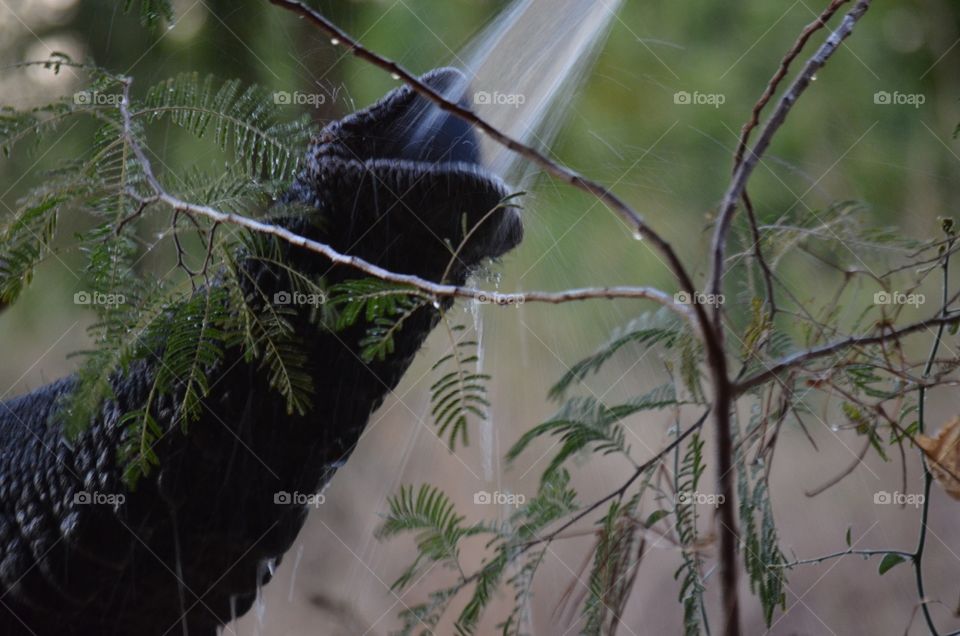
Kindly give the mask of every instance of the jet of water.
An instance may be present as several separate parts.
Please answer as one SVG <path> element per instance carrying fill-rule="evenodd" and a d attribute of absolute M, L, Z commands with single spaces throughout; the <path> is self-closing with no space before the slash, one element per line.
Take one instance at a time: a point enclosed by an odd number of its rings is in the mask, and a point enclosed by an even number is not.
<path fill-rule="evenodd" d="M 467 105 L 482 118 L 506 134 L 544 152 L 548 151 L 578 88 L 599 52 L 622 0 L 517 0 L 496 18 L 451 62 L 467 76 L 465 80 L 446 87 L 444 97 Z M 480 145 L 483 164 L 516 186 L 533 173 L 521 159 L 489 138 L 483 138 Z M 449 115 L 430 103 L 413 121 L 415 148 L 430 147 L 429 140 L 436 135 Z"/>

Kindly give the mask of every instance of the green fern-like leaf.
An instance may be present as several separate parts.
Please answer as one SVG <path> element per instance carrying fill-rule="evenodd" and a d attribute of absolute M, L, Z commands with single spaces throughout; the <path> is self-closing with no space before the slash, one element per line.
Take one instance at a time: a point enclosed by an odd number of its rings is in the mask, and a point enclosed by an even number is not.
<path fill-rule="evenodd" d="M 448 435 L 449 447 L 454 450 L 458 437 L 464 445 L 468 445 L 468 427 L 470 419 L 474 417 L 482 421 L 487 418 L 486 409 L 491 405 L 486 397 L 489 375 L 475 370 L 480 358 L 476 354 L 478 343 L 473 340 L 458 340 L 458 336 L 465 331 L 464 325 L 449 325 L 444 318 L 451 347 L 451 352 L 437 360 L 432 369 L 442 375 L 430 388 L 431 398 L 431 413 L 438 427 L 438 436 Z"/>
<path fill-rule="evenodd" d="M 455 506 L 441 490 L 424 484 L 415 494 L 412 486 L 401 487 L 399 494 L 388 498 L 389 513 L 375 534 L 380 538 L 388 538 L 404 533 L 414 533 L 418 550 L 418 557 L 393 585 L 393 589 L 402 589 L 414 579 L 425 563 L 444 563 L 459 570 L 459 543 L 464 538 L 484 531 L 483 526 L 463 526 L 464 518 L 456 513 Z"/>
<path fill-rule="evenodd" d="M 602 454 L 621 453 L 629 456 L 629 449 L 621 422 L 626 418 L 639 412 L 653 410 L 681 404 L 677 399 L 673 384 L 664 384 L 646 394 L 632 399 L 624 403 L 610 407 L 592 397 L 578 397 L 569 399 L 552 419 L 527 430 L 507 453 L 507 459 L 512 462 L 535 440 L 548 435 L 561 438 L 559 447 L 543 474 L 543 478 L 547 479 L 574 455 L 586 450 Z"/>
<path fill-rule="evenodd" d="M 770 627 L 776 607 L 785 608 L 786 596 L 786 570 L 783 566 L 788 563 L 780 548 L 778 535 L 774 519 L 765 472 L 761 462 L 748 460 L 744 444 L 736 444 L 737 452 L 735 457 L 738 482 L 738 491 L 740 526 L 742 538 L 744 564 L 749 577 L 751 590 L 760 598 L 766 624 Z"/>
<path fill-rule="evenodd" d="M 410 636 L 419 630 L 419 636 L 434 636 L 434 630 L 456 594 L 462 589 L 459 584 L 451 587 L 431 592 L 427 602 L 410 606 L 400 612 L 399 617 L 403 622 L 401 629 L 396 632 L 396 636 Z"/>
<path fill-rule="evenodd" d="M 0 300 L 4 303 L 12 303 L 30 282 L 36 267 L 52 250 L 51 246 L 57 225 L 60 209 L 70 198 L 68 193 L 61 191 L 55 191 L 47 193 L 34 193 L 30 200 L 23 203 L 14 216 L 0 232 Z"/>
<path fill-rule="evenodd" d="M 704 620 L 705 612 L 704 599 L 705 585 L 703 579 L 703 564 L 698 545 L 697 511 L 695 500 L 678 497 L 674 509 L 677 533 L 682 548 L 682 562 L 673 577 L 681 582 L 679 599 L 683 606 L 684 632 L 687 636 L 699 636 Z M 701 477 L 705 469 L 703 462 L 703 444 L 698 432 L 691 436 L 675 479 L 675 489 L 678 495 L 682 493 L 691 494 L 697 492 Z"/>
<path fill-rule="evenodd" d="M 545 528 L 577 510 L 576 492 L 570 485 L 570 473 L 562 468 L 552 473 L 547 479 L 542 481 L 536 495 L 527 501 L 525 505 L 512 514 L 501 535 L 497 549 L 503 553 L 510 565 L 522 557 L 522 565 L 507 581 L 514 589 L 514 606 L 510 614 L 498 627 L 504 636 L 523 636 L 529 620 L 530 605 L 533 595 L 533 582 L 535 574 L 548 553 L 546 547 L 523 554 L 523 548 L 540 538 Z"/>
<path fill-rule="evenodd" d="M 242 243 L 254 252 L 241 252 L 236 243 L 222 245 L 221 252 L 225 266 L 223 283 L 228 295 L 232 319 L 226 330 L 241 345 L 246 361 L 260 360 L 261 367 L 266 369 L 270 386 L 285 398 L 288 413 L 304 414 L 312 408 L 313 380 L 307 369 L 307 356 L 289 320 L 293 310 L 275 304 L 266 291 L 258 287 L 257 282 L 237 258 L 239 252 L 256 259 L 271 258 L 273 241 L 247 236 Z M 253 292 L 247 293 L 249 286 L 253 286 Z"/>
<path fill-rule="evenodd" d="M 227 294 L 223 289 L 214 287 L 201 290 L 188 301 L 183 303 L 172 313 L 171 320 L 172 327 L 164 326 L 166 336 L 163 355 L 156 376 L 156 382 L 161 393 L 178 393 L 180 402 L 177 412 L 183 428 L 192 420 L 196 420 L 201 414 L 201 401 L 210 391 L 209 372 L 220 363 L 223 358 L 226 336 L 223 328 L 228 316 Z"/>
<path fill-rule="evenodd" d="M 232 154 L 248 175 L 277 183 L 286 181 L 296 170 L 305 145 L 314 131 L 306 118 L 288 122 L 277 122 L 272 115 L 276 110 L 272 97 L 256 86 L 243 87 L 238 80 L 221 82 L 212 75 L 201 80 L 197 74 L 184 74 L 152 87 L 147 94 L 142 106 L 133 111 L 132 116 L 136 118 L 144 117 L 151 124 L 165 117 L 199 138 L 212 137 L 212 141 L 223 150 L 232 149 Z"/>
<path fill-rule="evenodd" d="M 352 327 L 362 318 L 367 325 L 365 336 L 359 341 L 361 358 L 366 362 L 385 359 L 394 352 L 395 339 L 409 318 L 417 311 L 432 301 L 430 297 L 411 287 L 398 285 L 372 278 L 348 280 L 331 288 L 327 305 L 337 314 L 334 320 L 335 328 L 339 331 Z"/>
<path fill-rule="evenodd" d="M 536 537 L 538 533 L 552 523 L 575 511 L 577 494 L 570 484 L 571 479 L 568 470 L 560 469 L 550 473 L 541 480 L 536 496 L 529 499 L 526 504 L 511 516 L 510 523 L 515 543 L 522 543 Z"/>
<path fill-rule="evenodd" d="M 658 345 L 668 349 L 674 347 L 687 329 L 673 313 L 664 309 L 653 313 L 648 313 L 633 321 L 625 328 L 613 336 L 609 342 L 593 354 L 571 366 L 567 373 L 550 389 L 550 398 L 560 399 L 573 384 L 581 381 L 588 375 L 598 371 L 625 346 L 635 344 L 646 350 Z"/>
<path fill-rule="evenodd" d="M 509 560 L 507 552 L 503 550 L 498 550 L 493 558 L 484 564 L 476 575 L 473 592 L 454 624 L 455 632 L 458 636 L 472 636 L 475 632 L 478 623 L 504 576 Z"/>
<path fill-rule="evenodd" d="M 118 462 L 123 468 L 123 481 L 131 490 L 135 490 L 140 479 L 148 475 L 153 468 L 159 466 L 160 461 L 154 448 L 164 432 L 147 408 L 143 408 L 128 412 L 121 417 L 118 424 L 125 431 L 123 440 L 118 447 Z"/>
<path fill-rule="evenodd" d="M 581 633 L 586 635 L 615 633 L 620 622 L 635 579 L 642 555 L 635 553 L 638 535 L 634 520 L 640 497 L 635 496 L 624 503 L 612 502 L 599 528 L 588 585 L 588 593 L 583 609 L 584 626 Z"/>

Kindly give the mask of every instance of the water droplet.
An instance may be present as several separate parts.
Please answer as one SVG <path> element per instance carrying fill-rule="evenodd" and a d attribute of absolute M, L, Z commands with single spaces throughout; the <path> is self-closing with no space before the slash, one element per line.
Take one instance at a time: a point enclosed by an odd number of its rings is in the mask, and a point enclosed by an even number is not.
<path fill-rule="evenodd" d="M 400 75 L 396 73 L 392 73 L 391 75 L 392 79 L 396 80 L 400 80 L 401 79 Z"/>
<path fill-rule="evenodd" d="M 338 38 L 334 37 L 335 38 L 331 38 L 330 42 L 332 46 L 337 46 L 340 44 L 340 40 Z"/>
<path fill-rule="evenodd" d="M 812 75 L 814 76 L 811 76 L 811 82 L 816 81 L 818 79 L 816 75 Z"/>
<path fill-rule="evenodd" d="M 634 230 L 632 234 L 633 238 L 638 241 L 642 241 L 644 237 L 642 232 L 639 230 Z"/>
<path fill-rule="evenodd" d="M 434 299 L 432 304 L 435 309 L 439 310 L 441 309 L 441 305 L 439 301 L 440 300 Z"/>

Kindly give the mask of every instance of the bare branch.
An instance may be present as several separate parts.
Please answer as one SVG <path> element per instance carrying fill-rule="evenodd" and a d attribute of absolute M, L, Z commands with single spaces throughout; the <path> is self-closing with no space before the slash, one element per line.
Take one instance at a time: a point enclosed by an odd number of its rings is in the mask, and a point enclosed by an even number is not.
<path fill-rule="evenodd" d="M 734 157 L 734 171 L 742 164 L 751 132 L 760 124 L 759 118 L 762 111 L 772 98 L 783 79 L 785 78 L 790 66 L 800 53 L 814 33 L 823 28 L 841 6 L 850 0 L 832 0 L 831 4 L 810 24 L 803 30 L 793 46 L 783 58 L 778 69 L 768 83 L 764 92 L 752 109 L 750 120 L 742 127 L 740 140 Z"/>
<path fill-rule="evenodd" d="M 913 560 L 916 584 L 918 596 L 922 601 L 926 598 L 923 568 L 929 510 L 930 495 L 933 478 L 925 454 L 921 453 L 924 481 L 924 498 L 922 504 L 919 534 Z M 949 294 L 949 268 L 953 234 L 948 231 L 951 241 L 945 249 L 941 266 L 942 272 L 942 293 L 940 313 L 941 318 L 949 316 L 949 308 L 953 300 Z M 943 337 L 946 325 L 940 323 L 921 377 L 926 378 L 931 374 Z M 925 434 L 925 413 L 926 387 L 921 386 L 918 392 L 918 433 Z M 926 603 L 922 603 L 922 612 L 930 633 L 934 636 L 938 636 L 939 633 Z"/>
<path fill-rule="evenodd" d="M 872 0 L 859 0 L 840 25 L 808 61 L 791 86 L 781 98 L 753 148 L 739 165 L 721 204 L 711 246 L 712 262 L 709 290 L 710 294 L 719 294 L 722 284 L 724 255 L 728 233 L 737 204 L 744 192 L 748 181 L 760 159 L 768 148 L 775 134 L 785 122 L 792 107 L 809 86 L 817 72 L 823 67 L 853 30 L 856 24 L 869 8 Z M 715 329 L 722 334 L 722 324 L 718 307 L 714 317 Z"/>
<path fill-rule="evenodd" d="M 790 568 L 801 565 L 818 564 L 826 561 L 844 557 L 844 556 L 857 555 L 864 557 L 893 555 L 902 557 L 906 560 L 912 560 L 914 555 L 909 552 L 900 550 L 870 549 L 849 549 L 843 551 L 812 558 L 795 561 L 777 566 L 783 568 Z"/>
<path fill-rule="evenodd" d="M 268 0 L 273 4 L 304 17 L 343 46 L 353 55 L 387 71 L 444 111 L 451 113 L 476 127 L 500 144 L 536 165 L 552 176 L 572 186 L 595 196 L 624 220 L 631 230 L 651 242 L 665 258 L 671 271 L 678 280 L 681 289 L 692 294 L 694 290 L 693 282 L 683 264 L 670 244 L 647 224 L 635 210 L 607 188 L 552 160 L 535 149 L 516 140 L 497 129 L 470 110 L 445 98 L 401 65 L 366 48 L 314 9 L 297 0 Z M 706 314 L 700 309 L 696 309 L 697 314 Z"/>

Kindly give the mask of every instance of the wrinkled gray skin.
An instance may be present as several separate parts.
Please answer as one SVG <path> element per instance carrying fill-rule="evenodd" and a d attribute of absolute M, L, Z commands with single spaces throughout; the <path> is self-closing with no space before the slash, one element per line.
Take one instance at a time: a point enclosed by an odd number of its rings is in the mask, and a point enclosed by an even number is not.
<path fill-rule="evenodd" d="M 277 560 L 290 548 L 308 513 L 303 505 L 274 503 L 275 492 L 316 493 L 351 452 L 370 416 L 397 383 L 440 315 L 427 306 L 407 320 L 396 341 L 396 352 L 385 361 L 363 364 L 356 354 L 363 325 L 335 335 L 319 329 L 304 315 L 293 318 L 298 336 L 309 357 L 316 406 L 304 417 L 287 415 L 283 398 L 269 388 L 265 371 L 232 349 L 221 366 L 208 372 L 213 384 L 200 417 L 184 435 L 176 424 L 176 395 L 162 399 L 153 415 L 168 431 L 156 448 L 161 464 L 131 492 L 124 487 L 116 459 L 120 415 L 143 404 L 156 369 L 150 360 L 137 363 L 131 371 L 113 379 L 117 399 L 106 402 L 86 432 L 70 446 L 65 442 L 56 401 L 75 385 L 68 377 L 0 405 L 0 634 L 84 635 L 189 633 L 194 636 L 215 635 L 217 627 L 248 610 Z M 432 141 L 411 143 L 410 109 L 422 101 L 403 87 L 371 107 L 327 126 L 309 150 L 306 167 L 284 199 L 308 204 L 310 216 L 280 222 L 295 231 L 395 271 L 439 281 L 451 256 L 442 239 L 460 244 L 464 213 L 472 227 L 506 195 L 504 184 L 477 165 L 476 139 L 461 121 L 445 117 Z M 520 241 L 522 231 L 517 213 L 507 208 L 486 219 L 456 261 L 447 280 L 460 284 L 482 260 L 502 255 Z M 285 258 L 300 270 L 326 275 L 329 283 L 363 275 L 355 270 L 331 267 L 327 258 L 285 245 Z M 289 287 L 288 280 L 272 267 L 251 259 L 243 266 L 268 297 Z M 78 503 L 77 493 L 123 494 L 123 505 Z M 423 77 L 438 90 L 457 77 L 457 72 L 444 68 Z"/>

